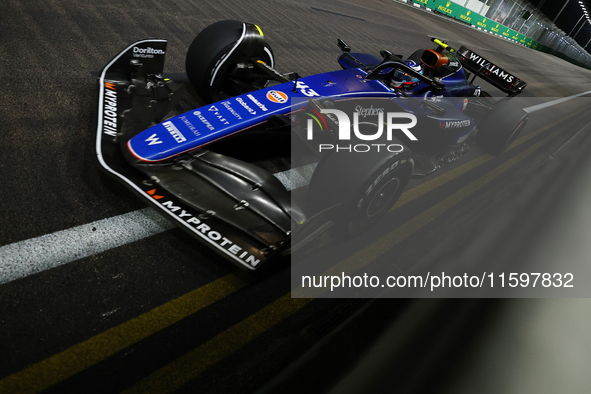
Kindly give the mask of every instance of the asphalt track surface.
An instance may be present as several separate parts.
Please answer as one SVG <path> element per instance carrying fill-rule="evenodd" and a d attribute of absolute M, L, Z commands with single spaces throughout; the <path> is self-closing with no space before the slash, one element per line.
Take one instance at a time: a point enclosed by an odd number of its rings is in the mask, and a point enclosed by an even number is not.
<path fill-rule="evenodd" d="M 355 50 L 377 53 L 381 48 L 408 55 L 418 48 L 430 47 L 427 34 L 439 36 L 477 51 L 529 82 L 524 96 L 532 98 L 529 105 L 591 91 L 591 72 L 550 56 L 489 36 L 464 25 L 390 1 L 231 1 L 147 1 L 84 3 L 69 1 L 4 1 L 0 5 L 0 24 L 2 57 L 0 99 L 1 130 L 0 191 L 0 270 L 9 277 L 0 287 L 0 392 L 175 392 L 254 392 L 359 308 L 365 301 L 291 299 L 289 261 L 281 262 L 254 276 L 240 271 L 177 229 L 171 229 L 132 195 L 101 172 L 94 153 L 97 106 L 97 77 L 103 66 L 130 42 L 150 36 L 169 39 L 165 73 L 174 78 L 184 79 L 184 52 L 198 31 L 217 20 L 234 19 L 258 23 L 274 50 L 279 70 L 304 75 L 337 69 L 336 37 L 343 38 Z M 580 130 L 589 103 L 580 100 L 571 105 L 557 105 L 534 112 L 522 138 L 507 152 L 495 159 L 476 148 L 434 176 L 415 181 L 391 215 L 391 223 L 406 223 L 403 238 L 384 228 L 386 246 L 365 258 L 386 260 L 395 255 L 400 268 L 422 259 L 429 253 L 444 253 L 467 239 L 482 224 L 483 216 L 503 207 L 548 156 Z M 73 230 L 68 248 L 74 248 L 67 263 L 48 270 L 42 268 L 51 253 L 67 248 L 50 237 Z M 394 320 L 404 301 L 390 299 L 392 314 L 373 321 L 376 336 L 383 322 Z M 38 273 L 10 276 L 12 260 Z M 371 334 L 350 345 L 361 350 L 372 340 Z M 25 242 L 45 236 L 44 242 L 25 249 Z M 110 218 L 132 220 L 118 225 Z M 122 227 L 134 234 L 116 234 Z M 551 132 L 546 126 L 557 122 Z"/>

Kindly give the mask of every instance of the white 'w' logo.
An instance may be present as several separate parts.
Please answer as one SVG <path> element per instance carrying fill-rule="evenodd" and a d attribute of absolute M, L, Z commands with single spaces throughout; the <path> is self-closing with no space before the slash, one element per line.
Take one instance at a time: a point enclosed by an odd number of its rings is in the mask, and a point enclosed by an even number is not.
<path fill-rule="evenodd" d="M 163 142 L 157 138 L 157 134 L 154 134 L 149 137 L 149 138 L 144 141 L 149 142 L 147 141 L 151 142 L 147 145 L 151 145 L 160 144 Z"/>

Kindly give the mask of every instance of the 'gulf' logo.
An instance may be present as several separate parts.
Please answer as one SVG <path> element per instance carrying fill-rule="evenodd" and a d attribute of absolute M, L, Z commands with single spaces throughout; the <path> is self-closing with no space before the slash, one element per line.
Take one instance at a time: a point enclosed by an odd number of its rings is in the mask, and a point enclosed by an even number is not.
<path fill-rule="evenodd" d="M 288 97 L 284 92 L 272 90 L 268 92 L 266 96 L 269 101 L 276 103 L 283 103 L 287 102 Z"/>

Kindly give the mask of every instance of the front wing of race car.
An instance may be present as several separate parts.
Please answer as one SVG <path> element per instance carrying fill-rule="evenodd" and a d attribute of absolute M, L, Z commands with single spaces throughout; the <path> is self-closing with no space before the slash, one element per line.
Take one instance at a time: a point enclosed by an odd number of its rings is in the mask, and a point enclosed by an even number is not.
<path fill-rule="evenodd" d="M 99 101 L 96 146 L 98 161 L 104 169 L 167 218 L 242 268 L 253 270 L 276 254 L 289 247 L 292 222 L 299 223 L 305 220 L 298 211 L 293 212 L 289 194 L 273 175 L 253 165 L 203 149 L 194 150 L 171 161 L 135 166 L 125 159 L 124 148 L 129 139 L 156 123 L 161 122 L 176 106 L 184 90 L 183 86 L 162 77 L 166 45 L 166 40 L 151 39 L 135 42 L 117 55 L 103 70 L 99 79 Z"/>

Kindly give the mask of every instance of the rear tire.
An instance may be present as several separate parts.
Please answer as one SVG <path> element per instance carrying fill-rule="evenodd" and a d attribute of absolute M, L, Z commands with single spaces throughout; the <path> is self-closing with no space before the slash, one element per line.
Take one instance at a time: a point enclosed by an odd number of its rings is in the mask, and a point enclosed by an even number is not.
<path fill-rule="evenodd" d="M 188 78 L 198 94 L 204 101 L 209 103 L 223 100 L 244 93 L 262 88 L 268 79 L 259 77 L 253 79 L 251 58 L 256 57 L 261 58 L 272 67 L 274 66 L 274 56 L 271 48 L 264 40 L 261 30 L 255 25 L 232 20 L 217 22 L 207 27 L 197 35 L 188 49 L 186 59 L 186 70 Z"/>
<path fill-rule="evenodd" d="M 350 236 L 356 236 L 368 230 L 392 208 L 406 187 L 411 178 L 413 165 L 409 157 L 405 154 L 392 155 L 388 157 L 384 155 L 371 157 L 367 154 L 351 153 L 335 153 L 319 164 L 312 178 L 308 195 L 308 202 L 317 212 L 338 204 L 332 216 L 338 232 L 343 235 Z"/>
<path fill-rule="evenodd" d="M 520 108 L 516 108 L 510 100 L 500 100 L 495 106 L 484 118 L 479 124 L 477 138 L 478 142 L 488 151 L 493 154 L 498 155 L 507 149 L 513 143 L 525 126 L 528 119 L 528 114 Z"/>
<path fill-rule="evenodd" d="M 343 230 L 347 235 L 355 236 L 363 233 L 370 229 L 373 225 L 386 215 L 398 200 L 409 182 L 412 174 L 412 165 L 410 161 L 397 158 L 384 163 L 381 167 L 367 178 L 367 180 L 354 196 L 353 200 L 353 204 L 349 204 L 342 219 L 342 222 L 344 226 Z"/>

